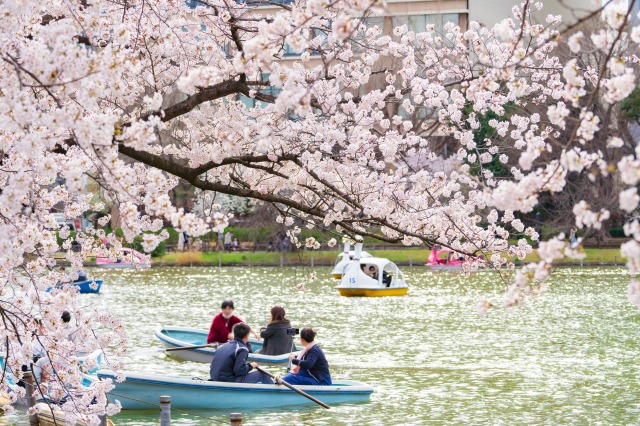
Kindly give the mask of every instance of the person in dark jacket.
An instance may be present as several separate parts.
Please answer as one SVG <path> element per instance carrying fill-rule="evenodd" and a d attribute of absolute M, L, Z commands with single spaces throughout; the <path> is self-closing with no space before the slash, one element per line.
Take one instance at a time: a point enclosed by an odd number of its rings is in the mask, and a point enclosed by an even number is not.
<path fill-rule="evenodd" d="M 81 282 L 89 280 L 87 275 L 83 270 L 79 270 L 78 272 L 78 276 L 75 281 L 76 282 Z"/>
<path fill-rule="evenodd" d="M 291 327 L 291 323 L 285 316 L 285 309 L 279 306 L 274 306 L 271 310 L 271 320 L 265 329 L 262 329 L 260 335 L 264 340 L 263 347 L 260 353 L 264 355 L 279 355 L 292 352 L 293 346 L 293 337 L 288 331 Z"/>
<path fill-rule="evenodd" d="M 249 352 L 247 345 L 251 328 L 245 323 L 238 323 L 232 328 L 234 339 L 226 343 L 218 348 L 212 361 L 210 367 L 210 380 L 226 382 L 253 383 L 274 384 L 273 380 L 268 376 L 260 371 L 251 371 L 259 366 L 255 362 L 247 363 Z"/>
<path fill-rule="evenodd" d="M 332 385 L 328 363 L 322 349 L 314 341 L 316 334 L 311 328 L 304 328 L 300 333 L 300 338 L 301 344 L 305 347 L 297 359 L 293 354 L 289 357 L 294 365 L 292 373 L 288 374 L 281 379 L 292 385 Z"/>

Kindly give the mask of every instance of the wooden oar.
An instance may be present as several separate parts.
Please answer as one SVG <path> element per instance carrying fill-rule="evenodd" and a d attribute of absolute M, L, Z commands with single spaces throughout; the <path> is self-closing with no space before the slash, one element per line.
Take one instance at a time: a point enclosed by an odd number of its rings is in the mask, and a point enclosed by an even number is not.
<path fill-rule="evenodd" d="M 297 388 L 278 377 L 275 376 L 259 367 L 256 367 L 257 370 L 269 376 L 276 381 L 277 384 L 280 384 L 311 400 L 324 408 L 328 409 L 331 407 L 326 404 L 310 395 Z"/>
<path fill-rule="evenodd" d="M 216 348 L 218 347 L 218 343 L 212 343 L 210 344 L 201 345 L 193 346 L 189 346 L 181 347 L 169 348 L 165 349 L 167 352 L 170 351 L 187 350 L 189 349 L 208 348 Z"/>

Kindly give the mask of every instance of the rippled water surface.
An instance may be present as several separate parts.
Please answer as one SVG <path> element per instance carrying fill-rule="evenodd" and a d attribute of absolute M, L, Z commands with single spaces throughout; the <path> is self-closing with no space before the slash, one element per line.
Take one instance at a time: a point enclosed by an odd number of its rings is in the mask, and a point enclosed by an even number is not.
<path fill-rule="evenodd" d="M 266 323 L 271 305 L 282 304 L 295 327 L 312 326 L 318 333 L 317 340 L 327 355 L 334 379 L 351 379 L 369 383 L 376 391 L 368 404 L 337 405 L 328 410 L 313 406 L 288 411 L 255 411 L 245 413 L 245 424 L 335 425 L 340 424 L 490 424 L 494 425 L 565 424 L 637 424 L 640 418 L 639 341 L 640 312 L 626 300 L 626 288 L 629 278 L 623 269 L 603 268 L 559 269 L 553 277 L 549 291 L 526 306 L 510 312 L 495 310 L 482 317 L 476 313 L 475 304 L 481 295 L 500 302 L 503 285 L 495 272 L 483 272 L 467 277 L 454 273 L 432 273 L 419 267 L 404 268 L 410 287 L 409 295 L 402 297 L 372 298 L 347 298 L 338 296 L 326 268 L 162 268 L 141 271 L 91 270 L 94 275 L 105 280 L 101 295 L 83 295 L 88 307 L 94 303 L 124 318 L 131 338 L 127 369 L 142 372 L 207 377 L 208 365 L 179 361 L 166 356 L 152 333 L 157 324 L 208 328 L 223 299 L 233 298 L 237 314 L 256 328 Z M 183 412 L 173 409 L 173 424 L 185 425 L 227 424 L 229 411 Z M 117 425 L 148 425 L 160 422 L 157 408 L 146 412 L 126 411 L 112 418 Z M 313 270 L 322 278 L 307 285 L 308 293 L 298 292 L 294 286 Z M 3 421 L 15 424 L 24 423 L 24 415 L 17 414 Z M 274 366 L 270 371 L 280 373 L 285 370 Z"/>

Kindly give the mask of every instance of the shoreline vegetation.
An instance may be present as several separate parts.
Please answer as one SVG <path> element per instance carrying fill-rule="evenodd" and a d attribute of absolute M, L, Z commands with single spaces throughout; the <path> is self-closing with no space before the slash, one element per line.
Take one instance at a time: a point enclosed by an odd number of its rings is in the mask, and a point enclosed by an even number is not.
<path fill-rule="evenodd" d="M 206 253 L 194 251 L 174 252 L 153 258 L 152 267 L 167 266 L 323 266 L 328 267 L 333 265 L 340 251 L 336 250 L 326 251 L 270 252 L 263 251 L 225 252 L 214 252 Z M 582 261 L 568 258 L 555 262 L 556 266 L 624 266 L 626 259 L 621 256 L 619 248 L 586 248 L 581 250 L 587 255 Z M 374 256 L 387 258 L 400 266 L 424 266 L 430 253 L 429 249 L 408 249 L 380 250 L 367 250 Z M 531 262 L 535 262 L 540 260 L 535 250 L 523 260 L 514 262 L 519 266 Z"/>

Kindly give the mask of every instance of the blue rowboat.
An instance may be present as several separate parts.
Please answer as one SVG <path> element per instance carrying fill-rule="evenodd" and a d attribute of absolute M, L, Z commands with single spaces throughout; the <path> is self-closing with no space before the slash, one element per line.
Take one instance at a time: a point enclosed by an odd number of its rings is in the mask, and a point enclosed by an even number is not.
<path fill-rule="evenodd" d="M 0 370 L 7 373 L 4 375 L 9 393 L 7 394 L 0 394 L 0 398 L 3 403 L 3 405 L 11 403 L 11 402 L 15 396 L 15 405 L 23 406 L 27 406 L 27 402 L 25 397 L 18 396 L 20 393 L 15 393 L 18 387 L 17 383 L 18 380 L 10 369 L 6 365 L 5 356 L 5 352 L 0 352 Z M 12 394 L 14 394 L 12 398 Z"/>
<path fill-rule="evenodd" d="M 46 292 L 50 292 L 54 288 L 60 288 L 66 285 L 72 285 L 78 287 L 80 293 L 99 293 L 101 287 L 104 280 L 86 280 L 84 281 L 79 281 L 59 284 L 53 287 L 48 288 Z"/>
<path fill-rule="evenodd" d="M 116 387 L 106 395 L 111 402 L 120 401 L 123 409 L 148 409 L 158 406 L 161 395 L 171 395 L 171 408 L 182 409 L 259 409 L 280 408 L 313 404 L 310 400 L 281 385 L 232 383 L 161 375 L 151 375 L 131 373 L 123 373 L 124 381 L 116 382 L 115 372 L 100 369 L 97 373 L 99 379 L 112 379 Z M 296 386 L 297 388 L 327 404 L 363 402 L 368 400 L 375 389 L 365 384 L 354 381 L 336 381 L 330 386 Z"/>
<path fill-rule="evenodd" d="M 164 327 L 160 326 L 155 329 L 154 334 L 162 343 L 165 349 L 176 348 L 185 348 L 193 346 L 202 346 L 207 344 L 208 331 L 199 329 L 183 327 Z M 217 349 L 214 347 L 197 348 L 169 351 L 167 354 L 189 361 L 205 363 L 211 363 Z M 252 351 L 249 355 L 248 362 L 257 362 L 262 364 L 283 365 L 289 363 L 289 353 L 278 355 L 263 355 L 254 352 L 262 349 L 263 345 L 263 341 L 249 338 L 249 342 L 251 343 Z M 293 354 L 296 356 L 303 347 L 295 347 Z"/>
<path fill-rule="evenodd" d="M 79 293 L 99 293 L 101 287 L 103 283 L 103 280 L 86 280 L 84 281 L 71 283 L 79 288 Z"/>
<path fill-rule="evenodd" d="M 84 369 L 82 386 L 89 387 L 96 379 L 95 373 L 100 369 L 104 359 L 104 354 L 102 350 L 98 349 L 91 353 L 86 355 L 77 356 L 77 361 Z M 9 395 L 0 395 L 0 399 L 5 398 L 11 399 L 11 394 L 15 392 L 16 394 L 14 405 L 25 407 L 29 405 L 26 397 L 19 396 L 22 392 L 17 384 L 18 380 L 13 371 L 6 366 L 5 353 L 0 352 L 0 371 L 4 371 L 9 391 Z M 46 401 L 55 403 L 56 402 L 48 398 L 39 398 L 36 402 Z"/>

